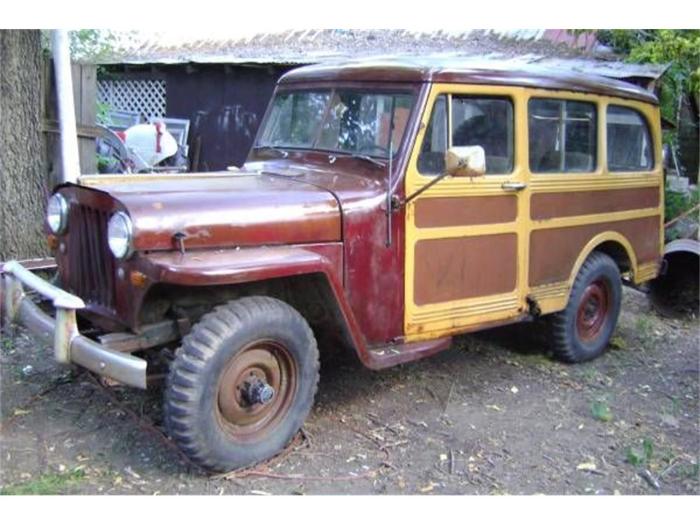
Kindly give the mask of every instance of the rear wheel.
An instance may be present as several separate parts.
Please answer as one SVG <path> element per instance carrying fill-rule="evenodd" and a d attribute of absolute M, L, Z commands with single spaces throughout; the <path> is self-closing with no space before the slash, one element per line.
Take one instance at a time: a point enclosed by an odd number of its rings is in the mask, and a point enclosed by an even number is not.
<path fill-rule="evenodd" d="M 224 471 L 245 467 L 266 459 L 281 451 L 302 425 L 312 406 L 319 375 L 318 349 L 312 332 L 304 318 L 294 309 L 282 301 L 265 297 L 250 297 L 231 302 L 204 316 L 183 341 L 169 373 L 164 402 L 166 424 L 172 438 L 192 460 L 206 469 Z"/>
<path fill-rule="evenodd" d="M 590 360 L 603 353 L 616 326 L 619 314 L 622 294 L 620 273 L 615 262 L 608 256 L 599 252 L 593 252 L 583 264 L 574 282 L 566 309 L 551 316 L 550 321 L 553 351 L 556 357 L 563 361 L 572 363 Z"/>

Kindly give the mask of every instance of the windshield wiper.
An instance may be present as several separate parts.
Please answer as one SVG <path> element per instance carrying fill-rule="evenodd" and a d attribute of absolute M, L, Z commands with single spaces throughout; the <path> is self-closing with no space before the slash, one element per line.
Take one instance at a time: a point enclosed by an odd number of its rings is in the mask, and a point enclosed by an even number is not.
<path fill-rule="evenodd" d="M 381 167 L 385 167 L 386 163 L 377 160 L 367 155 L 357 154 L 350 154 L 351 158 L 359 159 L 367 161 L 377 166 Z"/>
<path fill-rule="evenodd" d="M 261 146 L 257 146 L 253 147 L 253 150 L 257 150 L 266 149 L 274 151 L 280 154 L 282 158 L 287 158 L 289 154 L 288 151 L 284 150 L 279 147 L 275 145 L 259 145 Z"/>

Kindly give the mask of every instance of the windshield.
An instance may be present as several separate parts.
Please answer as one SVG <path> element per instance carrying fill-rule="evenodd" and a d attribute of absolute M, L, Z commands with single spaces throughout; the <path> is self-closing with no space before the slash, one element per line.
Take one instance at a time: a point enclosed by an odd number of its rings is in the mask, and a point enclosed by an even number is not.
<path fill-rule="evenodd" d="M 267 120 L 255 147 L 300 148 L 387 158 L 390 150 L 389 133 L 392 117 L 394 126 L 391 149 L 395 152 L 402 140 L 414 98 L 411 93 L 383 92 L 372 92 L 354 89 L 312 90 L 279 92 L 272 102 Z"/>

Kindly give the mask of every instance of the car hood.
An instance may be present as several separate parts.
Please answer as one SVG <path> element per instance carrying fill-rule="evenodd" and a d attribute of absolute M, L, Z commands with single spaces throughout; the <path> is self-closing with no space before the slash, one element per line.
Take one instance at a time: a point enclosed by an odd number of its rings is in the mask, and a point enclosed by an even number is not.
<path fill-rule="evenodd" d="M 256 172 L 240 171 L 199 174 L 165 175 L 149 177 L 134 176 L 131 182 L 127 175 L 112 183 L 103 184 L 95 189 L 108 193 L 132 218 L 134 233 L 134 246 L 136 250 L 171 250 L 180 247 L 177 237 L 184 233 L 184 248 L 222 248 L 239 246 L 331 242 L 341 240 L 341 219 L 338 201 L 332 192 L 313 184 L 288 177 Z"/>

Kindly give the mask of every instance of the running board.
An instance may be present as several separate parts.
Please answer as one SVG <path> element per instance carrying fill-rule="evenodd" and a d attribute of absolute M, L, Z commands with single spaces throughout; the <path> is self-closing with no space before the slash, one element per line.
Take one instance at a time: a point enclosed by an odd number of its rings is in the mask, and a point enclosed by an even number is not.
<path fill-rule="evenodd" d="M 371 348 L 367 355 L 367 361 L 365 365 L 374 370 L 378 370 L 390 367 L 395 365 L 420 359 L 431 356 L 450 347 L 452 343 L 452 336 L 433 340 L 408 343 L 389 344 L 384 346 Z"/>

